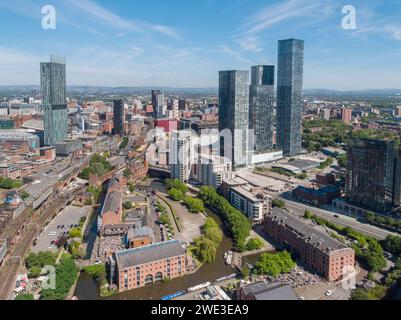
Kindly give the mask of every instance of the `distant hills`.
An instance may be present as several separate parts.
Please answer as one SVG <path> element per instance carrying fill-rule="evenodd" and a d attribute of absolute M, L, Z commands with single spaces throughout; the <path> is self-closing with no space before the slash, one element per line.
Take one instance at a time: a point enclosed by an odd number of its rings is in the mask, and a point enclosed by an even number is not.
<path fill-rule="evenodd" d="M 197 88 L 186 88 L 164 87 L 114 87 L 92 86 L 67 86 L 67 90 L 68 94 L 83 95 L 119 95 L 142 94 L 149 94 L 152 89 L 160 90 L 166 94 L 205 95 L 218 94 L 218 89 L 213 87 Z M 314 96 L 318 97 L 331 96 L 357 96 L 361 97 L 378 96 L 401 96 L 401 89 L 382 89 L 360 90 L 354 90 L 344 91 L 325 89 L 304 89 L 304 96 Z M 35 85 L 28 85 L 16 86 L 10 85 L 8 86 L 0 86 L 0 95 L 24 95 L 31 94 L 33 90 L 39 91 L 41 86 Z"/>

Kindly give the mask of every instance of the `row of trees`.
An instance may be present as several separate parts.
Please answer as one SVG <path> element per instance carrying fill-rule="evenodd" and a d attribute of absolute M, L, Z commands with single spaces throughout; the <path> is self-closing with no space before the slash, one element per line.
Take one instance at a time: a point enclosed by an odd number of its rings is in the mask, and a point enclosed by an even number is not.
<path fill-rule="evenodd" d="M 367 212 L 364 217 L 370 223 L 377 226 L 390 228 L 395 230 L 399 232 L 401 232 L 401 220 L 397 220 L 393 218 L 389 217 L 385 217 L 374 213 L 372 212 Z"/>
<path fill-rule="evenodd" d="M 204 205 L 201 199 L 194 198 L 191 196 L 185 194 L 189 191 L 187 185 L 178 179 L 166 179 L 166 185 L 168 190 L 168 194 L 173 200 L 178 201 L 183 201 L 190 212 L 195 213 L 204 212 Z"/>
<path fill-rule="evenodd" d="M 51 252 L 43 252 L 35 253 L 31 252 L 25 260 L 25 264 L 28 270 L 30 278 L 31 277 L 38 277 L 41 273 L 42 269 L 46 266 L 55 266 L 56 259 L 56 255 Z"/>
<path fill-rule="evenodd" d="M 216 221 L 210 217 L 207 218 L 203 227 L 202 228 L 202 236 L 194 240 L 194 248 L 193 252 L 200 262 L 211 263 L 215 260 L 217 249 L 222 241 L 223 235 Z"/>
<path fill-rule="evenodd" d="M 203 200 L 204 204 L 217 213 L 227 225 L 233 236 L 234 241 L 236 249 L 240 251 L 245 250 L 246 239 L 248 238 L 251 228 L 251 224 L 248 218 L 244 215 L 238 210 L 233 207 L 225 198 L 219 195 L 213 187 L 207 186 L 201 186 L 199 194 L 199 198 Z"/>
<path fill-rule="evenodd" d="M 308 219 L 313 219 L 318 225 L 324 225 L 329 228 L 353 240 L 352 247 L 355 251 L 356 257 L 366 264 L 370 271 L 375 272 L 382 270 L 386 265 L 386 260 L 384 256 L 383 248 L 378 241 L 374 238 L 366 236 L 360 233 L 349 227 L 343 227 L 326 220 L 310 213 L 309 211 L 305 211 L 304 217 Z"/>
<path fill-rule="evenodd" d="M 104 176 L 104 175 L 112 170 L 112 165 L 108 162 L 106 157 L 98 154 L 96 154 L 90 159 L 89 166 L 90 167 L 85 168 L 81 173 L 79 176 L 83 179 L 88 180 L 91 173 L 99 176 Z"/>

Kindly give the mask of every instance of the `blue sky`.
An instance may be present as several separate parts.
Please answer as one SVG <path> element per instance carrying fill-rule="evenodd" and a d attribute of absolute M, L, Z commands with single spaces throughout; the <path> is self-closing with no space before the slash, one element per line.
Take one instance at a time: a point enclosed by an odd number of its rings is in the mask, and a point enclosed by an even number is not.
<path fill-rule="evenodd" d="M 39 61 L 48 61 L 50 53 L 65 55 L 67 63 L 67 82 L 71 85 L 202 87 L 217 86 L 218 71 L 228 69 L 249 70 L 252 64 L 276 64 L 277 40 L 289 38 L 299 38 L 305 40 L 305 88 L 342 89 L 401 88 L 401 0 L 365 0 L 361 1 L 305 0 L 123 0 L 116 1 L 93 0 L 0 0 L 0 85 L 39 84 Z M 57 30 L 43 30 L 41 26 L 42 15 L 41 10 L 44 5 L 54 5 L 57 13 Z M 345 30 L 341 28 L 342 15 L 341 10 L 344 5 L 352 5 L 356 8 L 357 20 L 357 30 Z"/>

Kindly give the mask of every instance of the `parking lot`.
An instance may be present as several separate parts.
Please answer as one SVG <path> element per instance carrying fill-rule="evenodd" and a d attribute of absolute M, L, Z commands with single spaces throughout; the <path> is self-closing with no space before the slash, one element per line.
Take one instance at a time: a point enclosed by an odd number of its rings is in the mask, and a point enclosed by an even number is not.
<path fill-rule="evenodd" d="M 85 217 L 88 213 L 89 209 L 81 208 L 80 207 L 68 206 L 55 217 L 45 228 L 42 232 L 37 239 L 36 244 L 32 247 L 32 251 L 36 253 L 42 251 L 56 251 L 57 249 L 56 245 L 52 244 L 52 242 L 58 239 L 62 234 L 67 235 L 69 230 L 79 225 L 81 217 Z"/>

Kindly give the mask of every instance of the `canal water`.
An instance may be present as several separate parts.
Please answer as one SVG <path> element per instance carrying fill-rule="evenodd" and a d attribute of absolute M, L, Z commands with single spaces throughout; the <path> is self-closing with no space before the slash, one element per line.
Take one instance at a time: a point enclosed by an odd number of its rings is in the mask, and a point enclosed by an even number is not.
<path fill-rule="evenodd" d="M 95 280 L 86 273 L 82 272 L 79 278 L 75 291 L 75 295 L 81 300 L 94 300 L 105 299 L 128 300 L 157 300 L 164 296 L 209 281 L 213 281 L 219 278 L 233 273 L 236 270 L 225 264 L 224 257 L 225 252 L 232 249 L 233 245 L 232 239 L 230 238 L 227 230 L 218 216 L 207 209 L 207 214 L 218 222 L 224 234 L 223 239 L 217 251 L 215 261 L 210 264 L 204 264 L 196 273 L 177 278 L 167 283 L 157 283 L 106 298 L 101 298 L 99 294 L 99 288 Z M 155 180 L 151 185 L 149 189 L 155 189 L 159 191 L 165 191 L 163 184 Z"/>

